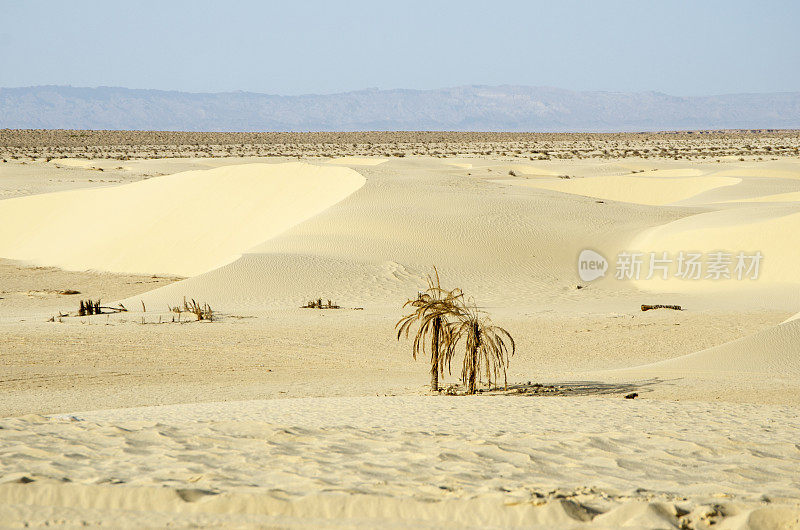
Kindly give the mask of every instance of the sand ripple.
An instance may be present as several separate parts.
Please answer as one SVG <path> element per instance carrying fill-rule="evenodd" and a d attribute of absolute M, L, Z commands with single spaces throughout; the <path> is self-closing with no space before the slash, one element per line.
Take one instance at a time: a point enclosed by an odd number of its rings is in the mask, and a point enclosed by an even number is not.
<path fill-rule="evenodd" d="M 14 505 L 29 505 L 13 518 L 39 517 L 51 512 L 67 518 L 69 510 L 103 519 L 109 507 L 155 511 L 166 521 L 177 520 L 224 524 L 224 514 L 237 513 L 246 522 L 314 525 L 352 523 L 363 514 L 365 524 L 372 517 L 398 522 L 528 525 L 583 524 L 618 526 L 634 520 L 645 526 L 699 524 L 706 517 L 736 521 L 757 517 L 799 517 L 800 507 L 797 478 L 800 474 L 800 421 L 789 407 L 635 401 L 607 398 L 441 397 L 405 396 L 374 398 L 318 398 L 181 405 L 83 413 L 54 417 L 29 416 L 0 420 L 0 497 L 7 517 Z"/>

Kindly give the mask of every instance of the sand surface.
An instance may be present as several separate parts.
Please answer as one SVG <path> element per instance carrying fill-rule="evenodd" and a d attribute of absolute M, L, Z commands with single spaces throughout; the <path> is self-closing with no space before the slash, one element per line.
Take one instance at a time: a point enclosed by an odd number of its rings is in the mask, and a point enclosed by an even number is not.
<path fill-rule="evenodd" d="M 722 521 L 726 529 L 769 515 L 781 522 L 798 522 L 800 508 L 773 508 L 777 505 L 797 503 L 797 470 L 800 465 L 796 436 L 800 423 L 792 407 L 778 407 L 612 400 L 602 398 L 446 397 L 405 396 L 401 397 L 319 398 L 182 405 L 81 413 L 46 418 L 34 415 L 0 421 L 8 443 L 0 451 L 0 498 L 17 505 L 0 510 L 17 515 L 37 511 L 25 505 L 36 499 L 49 499 L 50 509 L 65 521 L 100 518 L 108 506 L 137 510 L 146 502 L 151 520 L 134 511 L 129 522 L 156 521 L 160 524 L 229 522 L 296 526 L 383 525 L 494 527 L 632 526 L 665 528 Z"/>
<path fill-rule="evenodd" d="M 346 157 L 336 158 L 329 161 L 328 163 L 333 165 L 354 166 L 375 166 L 384 163 L 387 159 L 376 157 L 362 157 L 348 156 Z"/>
<path fill-rule="evenodd" d="M 800 349 L 800 277 L 792 274 L 799 257 L 794 242 L 800 208 L 800 163 L 793 157 L 761 162 L 647 161 L 635 158 L 520 161 L 484 157 L 446 158 L 414 156 L 368 159 L 351 155 L 335 160 L 184 158 L 177 159 L 8 162 L 0 174 L 0 224 L 15 229 L 0 231 L 0 393 L 0 520 L 15 525 L 366 527 L 510 527 L 771 528 L 800 526 L 800 451 Z M 422 288 L 433 264 L 445 284 L 462 287 L 515 336 L 518 349 L 509 369 L 510 389 L 471 397 L 429 395 L 427 365 L 411 359 L 410 344 L 393 336 L 402 303 Z M 614 260 L 620 251 L 674 252 L 762 251 L 764 267 L 756 280 L 617 279 Z M 609 259 L 608 274 L 591 282 L 579 279 L 577 257 L 587 247 Z M 86 317 L 74 316 L 83 297 L 124 304 L 128 312 Z M 169 311 L 186 297 L 213 306 L 214 323 Z M 332 299 L 342 310 L 310 310 L 299 306 L 314 298 Z M 640 304 L 680 304 L 685 310 L 640 311 Z M 457 383 L 456 367 L 444 385 Z"/>

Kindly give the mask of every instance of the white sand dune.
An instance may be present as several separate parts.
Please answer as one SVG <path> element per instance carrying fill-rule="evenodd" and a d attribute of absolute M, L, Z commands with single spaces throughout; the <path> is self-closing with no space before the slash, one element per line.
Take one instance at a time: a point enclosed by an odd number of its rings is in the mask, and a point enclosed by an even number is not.
<path fill-rule="evenodd" d="M 425 278 L 435 264 L 449 283 L 461 286 L 485 304 L 510 308 L 541 307 L 542 299 L 553 299 L 561 289 L 573 289 L 576 281 L 575 258 L 583 246 L 605 240 L 626 238 L 626 233 L 610 235 L 602 228 L 611 222 L 641 226 L 652 222 L 646 208 L 628 205 L 596 205 L 594 201 L 558 203 L 532 189 L 502 184 L 413 167 L 391 175 L 370 175 L 363 187 L 326 211 L 249 250 L 245 256 L 223 268 L 147 293 L 141 297 L 148 306 L 161 307 L 187 296 L 202 299 L 221 309 L 291 307 L 319 295 L 352 306 L 397 307 L 425 284 Z M 561 219 L 558 233 L 552 229 L 553 219 Z"/>
<path fill-rule="evenodd" d="M 664 280 L 657 274 L 649 280 L 643 278 L 634 283 L 640 288 L 650 290 L 674 290 L 679 291 L 739 289 L 780 284 L 791 286 L 800 283 L 797 266 L 800 261 L 800 248 L 796 244 L 796 235 L 800 229 L 800 215 L 794 207 L 751 207 L 722 210 L 694 215 L 643 231 L 631 241 L 629 248 L 644 253 L 654 252 L 659 256 L 666 251 L 675 259 L 680 252 L 707 252 L 724 251 L 734 256 L 740 251 L 750 255 L 758 251 L 763 255 L 757 279 L 737 281 L 708 279 L 705 271 L 701 280 L 689 279 L 685 280 L 672 277 Z"/>
<path fill-rule="evenodd" d="M 55 159 L 50 161 L 50 165 L 51 164 L 63 167 L 88 168 L 94 167 L 95 161 L 90 159 L 78 158 L 62 158 L 60 159 Z"/>
<path fill-rule="evenodd" d="M 730 374 L 739 377 L 744 377 L 748 374 L 765 374 L 776 379 L 795 379 L 800 377 L 800 357 L 797 352 L 800 341 L 800 320 L 794 319 L 764 331 L 721 345 L 679 357 L 645 365 L 621 370 L 619 372 L 633 373 L 640 377 L 648 377 L 667 374 L 684 374 L 715 376 Z"/>
<path fill-rule="evenodd" d="M 725 202 L 755 202 L 759 203 L 786 202 L 800 202 L 800 192 L 788 192 L 786 193 L 776 194 L 749 198 L 737 200 L 731 200 Z"/>
<path fill-rule="evenodd" d="M 538 180 L 509 179 L 500 181 L 505 183 L 526 186 L 606 200 L 625 202 L 647 205 L 665 205 L 678 202 L 717 188 L 736 185 L 741 182 L 741 179 L 715 176 L 689 177 L 670 176 L 662 177 L 661 172 L 654 172 L 652 176 L 637 176 L 619 175 L 551 180 Z"/>
<path fill-rule="evenodd" d="M 387 161 L 387 158 L 373 157 L 363 157 L 347 156 L 329 160 L 328 164 L 334 165 L 355 166 L 374 166 L 379 165 Z"/>
<path fill-rule="evenodd" d="M 242 252 L 313 216 L 344 198 L 363 185 L 364 178 L 348 168 L 325 168 L 299 163 L 281 164 L 250 164 L 174 174 L 116 187 L 80 190 L 17 198 L 0 202 L 0 225 L 17 227 L 0 232 L 0 256 L 74 270 L 94 269 L 117 272 L 163 273 L 190 276 L 221 266 L 236 259 Z"/>

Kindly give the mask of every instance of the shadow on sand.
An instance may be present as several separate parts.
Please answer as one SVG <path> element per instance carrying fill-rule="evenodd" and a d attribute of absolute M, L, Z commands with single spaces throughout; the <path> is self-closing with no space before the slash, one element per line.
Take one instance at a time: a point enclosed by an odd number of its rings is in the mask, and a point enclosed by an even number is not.
<path fill-rule="evenodd" d="M 606 395 L 629 395 L 652 391 L 653 386 L 668 382 L 668 380 L 659 378 L 653 378 L 639 381 L 606 383 L 598 381 L 569 381 L 550 384 L 532 383 L 510 384 L 507 390 L 501 387 L 496 389 L 481 389 L 477 392 L 484 395 L 514 395 L 537 396 L 583 396 Z"/>

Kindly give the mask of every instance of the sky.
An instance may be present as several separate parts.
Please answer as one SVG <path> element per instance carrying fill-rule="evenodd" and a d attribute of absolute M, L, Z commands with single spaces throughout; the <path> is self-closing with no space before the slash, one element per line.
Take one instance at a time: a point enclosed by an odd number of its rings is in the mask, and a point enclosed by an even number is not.
<path fill-rule="evenodd" d="M 369 88 L 431 89 L 464 85 L 524 85 L 622 92 L 655 91 L 681 96 L 752 92 L 800 91 L 800 2 L 792 0 L 599 1 L 394 1 L 196 1 L 74 1 L 0 0 L 0 88 L 41 85 L 109 86 L 202 92 L 244 91 L 286 95 L 334 93 Z"/>

